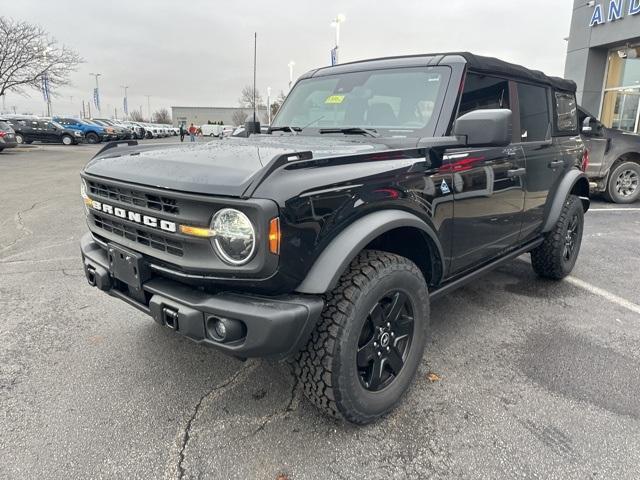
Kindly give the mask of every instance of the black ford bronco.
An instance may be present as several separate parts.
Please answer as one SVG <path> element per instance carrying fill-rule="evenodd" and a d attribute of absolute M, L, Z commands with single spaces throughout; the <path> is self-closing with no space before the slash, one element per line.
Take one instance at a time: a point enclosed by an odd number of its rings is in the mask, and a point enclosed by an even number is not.
<path fill-rule="evenodd" d="M 267 133 L 191 145 L 140 146 L 135 141 L 106 145 L 86 166 L 80 178 L 89 231 L 80 241 L 87 282 L 150 315 L 155 321 L 195 341 L 241 358 L 263 356 L 290 358 L 307 397 L 323 411 L 355 423 L 366 424 L 391 410 L 408 388 L 422 358 L 429 331 L 430 302 L 508 260 L 528 252 L 537 275 L 559 280 L 571 272 L 580 249 L 584 214 L 589 206 L 589 184 L 584 173 L 589 159 L 580 136 L 574 83 L 491 58 L 461 52 L 376 59 L 314 70 L 299 78 Z"/>

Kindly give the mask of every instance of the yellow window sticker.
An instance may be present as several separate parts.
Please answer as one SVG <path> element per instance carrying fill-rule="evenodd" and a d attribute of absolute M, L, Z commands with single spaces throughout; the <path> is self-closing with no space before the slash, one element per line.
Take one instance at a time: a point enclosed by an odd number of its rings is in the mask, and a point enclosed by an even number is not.
<path fill-rule="evenodd" d="M 324 103 L 327 104 L 338 104 L 342 103 L 345 97 L 344 95 L 332 95 L 328 97 L 327 97 Z"/>

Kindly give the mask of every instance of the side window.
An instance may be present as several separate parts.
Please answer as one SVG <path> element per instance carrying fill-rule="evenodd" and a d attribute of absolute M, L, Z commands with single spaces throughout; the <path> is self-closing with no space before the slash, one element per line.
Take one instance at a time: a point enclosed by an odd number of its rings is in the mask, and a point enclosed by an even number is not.
<path fill-rule="evenodd" d="M 577 129 L 577 108 L 575 96 L 573 94 L 556 92 L 555 94 L 557 130 L 561 132 L 569 132 L 574 133 Z"/>
<path fill-rule="evenodd" d="M 468 73 L 466 77 L 458 115 L 459 116 L 474 110 L 481 109 L 506 109 L 510 108 L 509 90 L 509 81 L 501 78 L 476 74 L 474 73 Z"/>
<path fill-rule="evenodd" d="M 543 87 L 520 83 L 517 84 L 519 109 L 520 113 L 521 138 L 523 142 L 545 141 L 548 137 L 550 132 L 550 123 L 549 106 L 547 89 Z"/>

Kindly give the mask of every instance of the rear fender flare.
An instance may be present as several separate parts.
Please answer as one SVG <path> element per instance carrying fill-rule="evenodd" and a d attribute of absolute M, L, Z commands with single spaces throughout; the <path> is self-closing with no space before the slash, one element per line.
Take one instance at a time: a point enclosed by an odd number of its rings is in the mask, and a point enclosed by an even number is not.
<path fill-rule="evenodd" d="M 436 246 L 439 259 L 444 260 L 444 256 L 440 242 L 433 228 L 417 216 L 408 212 L 400 210 L 384 210 L 369 214 L 355 221 L 336 236 L 315 261 L 304 280 L 295 290 L 300 293 L 311 294 L 323 294 L 336 286 L 340 277 L 347 268 L 350 262 L 372 241 L 386 232 L 402 227 L 412 227 L 420 230 L 430 238 L 432 244 Z"/>
<path fill-rule="evenodd" d="M 583 209 L 586 213 L 590 205 L 590 201 L 588 196 L 589 188 L 589 184 L 587 176 L 581 171 L 576 169 L 572 169 L 564 176 L 559 185 L 551 202 L 551 206 L 542 230 L 543 233 L 551 231 L 559 219 L 564 204 L 567 198 L 576 186 L 584 193 L 579 196 L 583 205 Z"/>

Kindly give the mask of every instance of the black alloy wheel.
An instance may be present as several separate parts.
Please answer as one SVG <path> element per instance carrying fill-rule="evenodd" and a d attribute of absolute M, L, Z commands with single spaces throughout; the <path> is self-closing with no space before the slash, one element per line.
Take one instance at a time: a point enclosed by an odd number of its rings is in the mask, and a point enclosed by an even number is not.
<path fill-rule="evenodd" d="M 390 385 L 401 372 L 412 341 L 414 320 L 411 304 L 406 294 L 401 291 L 392 291 L 379 300 L 370 312 L 366 321 L 363 326 L 358 344 L 357 361 L 357 366 L 361 382 L 365 389 L 376 392 L 383 389 Z"/>

